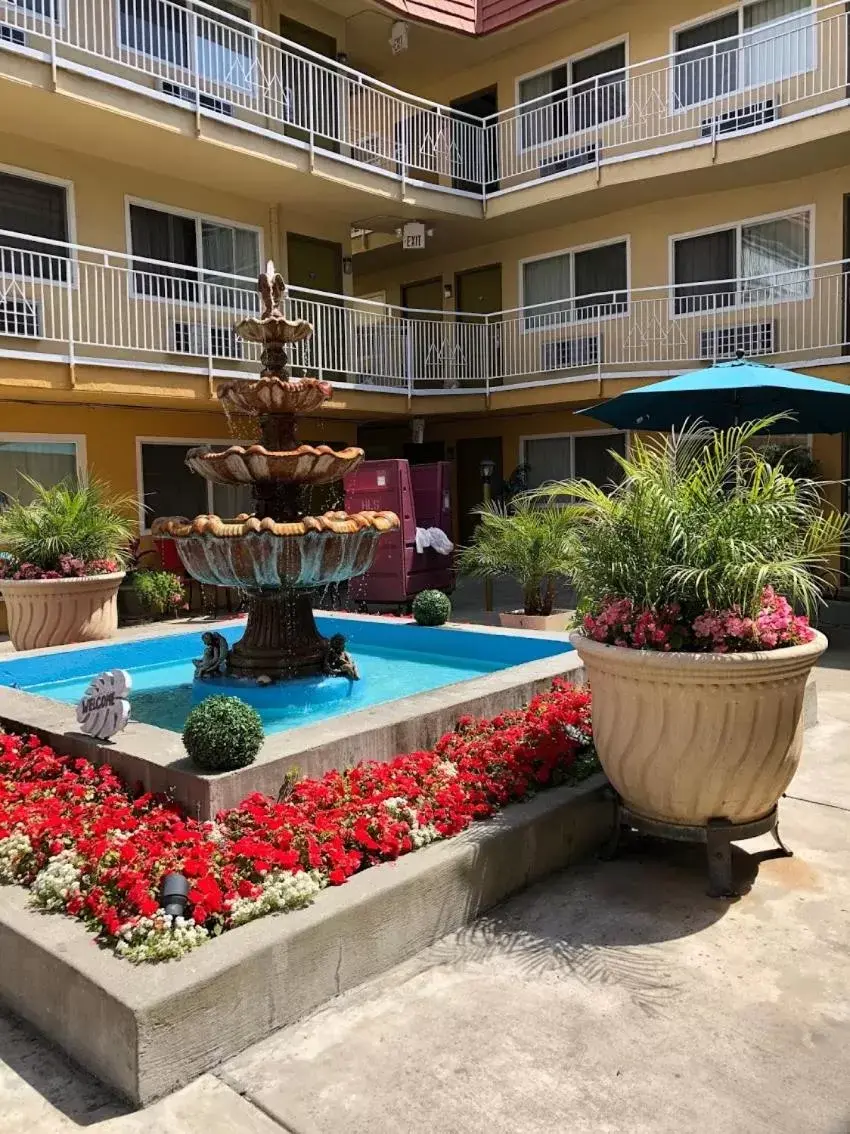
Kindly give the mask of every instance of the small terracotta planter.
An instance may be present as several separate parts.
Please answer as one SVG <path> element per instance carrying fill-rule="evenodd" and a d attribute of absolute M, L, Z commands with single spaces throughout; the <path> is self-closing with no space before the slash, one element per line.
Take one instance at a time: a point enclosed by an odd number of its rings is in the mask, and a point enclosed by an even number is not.
<path fill-rule="evenodd" d="M 499 616 L 501 626 L 507 628 L 551 632 L 562 632 L 567 629 L 571 616 L 571 611 L 557 610 L 548 615 L 528 615 L 521 611 L 500 612 Z"/>
<path fill-rule="evenodd" d="M 592 692 L 594 740 L 603 769 L 630 812 L 665 823 L 699 827 L 716 818 L 744 824 L 769 815 L 797 771 L 803 742 L 803 706 L 807 676 L 827 647 L 827 639 L 819 632 L 810 644 L 768 651 L 733 654 L 640 651 L 597 643 L 576 632 L 570 638 L 586 668 Z"/>
<path fill-rule="evenodd" d="M 118 626 L 117 593 L 125 572 L 79 578 L 64 578 L 56 580 L 3 580 L 0 584 L 0 594 L 5 602 L 10 638 L 15 649 L 20 651 L 111 638 Z"/>

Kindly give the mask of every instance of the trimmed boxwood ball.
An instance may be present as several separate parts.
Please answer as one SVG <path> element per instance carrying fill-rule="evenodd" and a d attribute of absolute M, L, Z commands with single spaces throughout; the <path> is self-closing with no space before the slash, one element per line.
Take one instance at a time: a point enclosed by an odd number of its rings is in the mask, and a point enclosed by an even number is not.
<path fill-rule="evenodd" d="M 264 740 L 264 732 L 259 712 L 236 696 L 216 695 L 206 699 L 192 709 L 187 717 L 183 733 L 183 742 L 189 756 L 202 770 L 210 772 L 223 772 L 248 766 L 254 761 Z"/>
<path fill-rule="evenodd" d="M 413 616 L 419 625 L 428 626 L 439 626 L 445 624 L 451 616 L 452 608 L 450 599 L 442 591 L 434 590 L 421 591 L 415 598 L 412 607 Z"/>

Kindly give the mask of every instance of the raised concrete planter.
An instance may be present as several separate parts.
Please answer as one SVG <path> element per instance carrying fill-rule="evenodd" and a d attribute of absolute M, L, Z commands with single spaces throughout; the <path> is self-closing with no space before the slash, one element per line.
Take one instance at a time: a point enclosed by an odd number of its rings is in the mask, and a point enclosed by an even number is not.
<path fill-rule="evenodd" d="M 226 933 L 180 961 L 137 968 L 94 946 L 83 926 L 63 916 L 38 914 L 28 908 L 26 890 L 0 886 L 0 1000 L 80 1063 L 134 1103 L 147 1105 L 339 994 L 383 972 L 465 924 L 516 891 L 588 854 L 608 836 L 613 819 L 612 803 L 604 797 L 602 776 L 579 787 L 554 789 L 470 829 L 466 834 L 357 875 L 342 887 L 325 891 L 309 909 L 257 921 Z"/>
<path fill-rule="evenodd" d="M 126 573 L 118 572 L 81 578 L 29 580 L 4 580 L 0 585 L 0 593 L 5 602 L 10 637 L 16 650 L 22 651 L 109 639 L 115 634 L 118 624 L 117 593 Z"/>

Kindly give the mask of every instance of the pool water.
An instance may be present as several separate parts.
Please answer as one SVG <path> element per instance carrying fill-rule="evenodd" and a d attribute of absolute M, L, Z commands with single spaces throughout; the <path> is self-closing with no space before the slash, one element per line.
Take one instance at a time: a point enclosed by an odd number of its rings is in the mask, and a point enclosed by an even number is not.
<path fill-rule="evenodd" d="M 88 647 L 9 659 L 0 663 L 0 685 L 12 685 L 31 693 L 76 705 L 93 677 L 110 668 L 126 669 L 132 677 L 131 720 L 180 732 L 192 705 L 215 693 L 231 693 L 250 701 L 260 712 L 267 733 L 279 732 L 449 685 L 570 650 L 568 642 L 540 636 L 506 635 L 449 628 L 428 628 L 381 619 L 317 617 L 317 624 L 325 636 L 342 632 L 362 678 L 355 683 L 341 678 L 305 678 L 264 688 L 233 679 L 193 682 L 193 660 L 203 653 L 200 635 L 205 627 L 186 634 L 170 634 L 119 644 Z M 240 622 L 220 630 L 231 644 L 241 636 L 245 627 Z"/>

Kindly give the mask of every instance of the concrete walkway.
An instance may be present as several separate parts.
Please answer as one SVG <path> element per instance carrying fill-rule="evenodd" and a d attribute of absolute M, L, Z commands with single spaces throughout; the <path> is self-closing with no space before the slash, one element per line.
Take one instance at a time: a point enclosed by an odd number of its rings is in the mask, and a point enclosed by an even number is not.
<path fill-rule="evenodd" d="M 566 1134 L 680 1134 L 686 1130 L 722 1134 L 845 1134 L 850 1133 L 850 945 L 850 672 L 831 666 L 819 670 L 821 724 L 808 734 L 803 765 L 783 806 L 783 835 L 797 853 L 791 860 L 765 858 L 770 840 L 749 842 L 735 857 L 739 880 L 750 891 L 735 904 L 707 899 L 699 849 L 640 840 L 616 863 L 588 862 L 526 892 L 461 933 L 451 936 L 405 965 L 265 1041 L 183 1091 L 136 1115 L 19 1024 L 0 1014 L 0 1133 L 63 1134 L 83 1127 L 101 1134 L 281 1134 Z M 143 970 L 128 970 L 128 979 L 144 979 Z"/>

